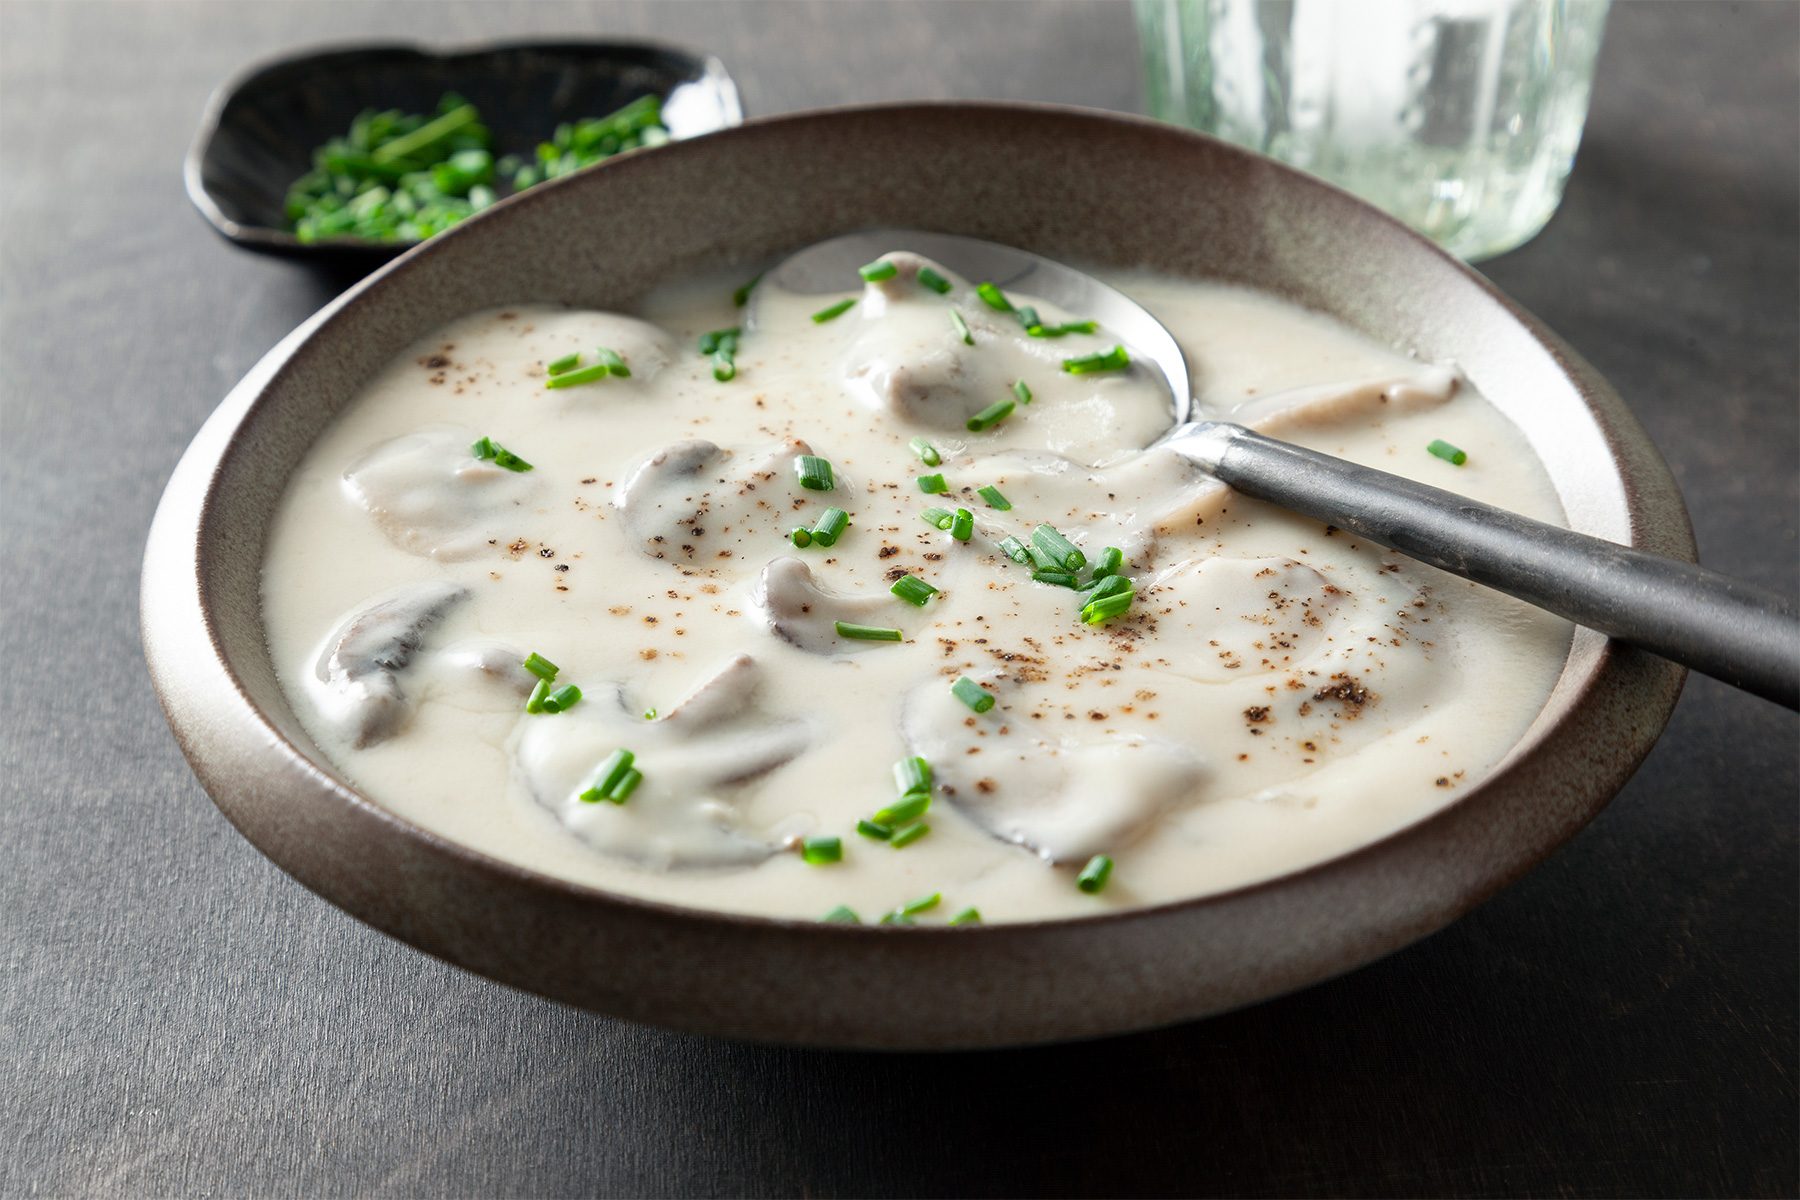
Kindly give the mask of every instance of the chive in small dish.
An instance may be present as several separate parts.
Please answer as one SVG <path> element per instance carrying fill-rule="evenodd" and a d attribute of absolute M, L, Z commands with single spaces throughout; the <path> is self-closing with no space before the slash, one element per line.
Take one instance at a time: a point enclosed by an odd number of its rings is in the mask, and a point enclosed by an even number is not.
<path fill-rule="evenodd" d="M 735 84 L 716 58 L 651 44 L 594 40 L 496 44 L 443 51 L 407 45 L 378 45 L 304 52 L 257 65 L 219 87 L 210 100 L 184 166 L 185 190 L 202 215 L 223 237 L 248 250 L 371 269 L 462 218 L 560 172 L 596 161 L 620 149 L 632 152 L 740 124 L 742 113 Z M 346 173 L 319 171 L 321 152 L 372 139 L 375 171 L 399 161 L 447 193 L 443 205 L 430 205 L 431 185 L 414 189 L 384 178 L 343 199 L 394 218 L 378 224 L 332 220 L 339 201 L 329 191 Z"/>

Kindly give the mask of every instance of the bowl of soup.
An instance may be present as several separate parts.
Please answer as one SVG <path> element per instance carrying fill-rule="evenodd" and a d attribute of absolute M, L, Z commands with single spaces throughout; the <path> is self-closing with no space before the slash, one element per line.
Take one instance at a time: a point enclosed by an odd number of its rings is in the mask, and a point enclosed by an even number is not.
<path fill-rule="evenodd" d="M 806 245 L 849 231 L 895 228 L 979 236 L 1075 263 L 1139 301 L 1169 328 L 1187 356 L 1199 411 L 1626 544 L 1692 558 L 1691 533 L 1668 471 L 1623 404 L 1573 352 L 1474 273 L 1354 198 L 1243 150 L 1132 117 L 1015 105 L 905 105 L 780 117 L 603 166 L 504 203 L 369 277 L 273 349 L 201 429 L 166 491 L 146 549 L 142 619 L 152 678 L 195 773 L 233 824 L 296 879 L 376 928 L 485 976 L 605 1014 L 707 1033 L 832 1046 L 940 1048 L 1047 1042 L 1171 1024 L 1285 992 L 1375 959 L 1448 923 L 1574 835 L 1623 784 L 1663 727 L 1682 680 L 1679 669 L 1333 529 L 1236 496 L 1155 444 L 1171 418 L 1159 375 L 1109 329 L 899 238 L 826 295 L 789 293 L 765 270 Z"/>

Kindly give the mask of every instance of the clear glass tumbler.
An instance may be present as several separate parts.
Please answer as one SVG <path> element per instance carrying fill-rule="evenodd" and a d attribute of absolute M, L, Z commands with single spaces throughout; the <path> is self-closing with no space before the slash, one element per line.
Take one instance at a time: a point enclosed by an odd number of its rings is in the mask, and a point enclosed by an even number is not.
<path fill-rule="evenodd" d="M 1264 152 L 1353 191 L 1468 260 L 1491 257 L 1524 243 L 1544 226 L 1560 201 L 1581 137 L 1608 0 L 1135 0 L 1150 113 Z"/>

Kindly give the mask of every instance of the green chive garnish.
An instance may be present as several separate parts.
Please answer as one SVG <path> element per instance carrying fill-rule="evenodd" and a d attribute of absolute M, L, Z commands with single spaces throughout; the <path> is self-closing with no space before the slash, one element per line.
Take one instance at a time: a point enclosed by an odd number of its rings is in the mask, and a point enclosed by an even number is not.
<path fill-rule="evenodd" d="M 1075 588 L 1077 581 L 1077 576 L 1071 572 L 1038 570 L 1033 572 L 1032 579 L 1037 582 L 1070 588 Z"/>
<path fill-rule="evenodd" d="M 1031 561 L 1030 551 L 1017 537 L 1009 535 L 1000 542 L 999 547 L 1004 554 L 1016 563 L 1025 564 Z"/>
<path fill-rule="evenodd" d="M 978 296 L 992 309 L 996 311 L 1007 312 L 1013 311 L 1013 305 L 1000 288 L 991 282 L 983 282 L 977 286 L 976 291 Z"/>
<path fill-rule="evenodd" d="M 934 586 L 923 580 L 911 575 L 906 575 L 895 581 L 890 590 L 893 595 L 918 607 L 924 607 L 932 596 L 939 591 Z"/>
<path fill-rule="evenodd" d="M 474 105 L 465 104 L 420 126 L 409 133 L 392 139 L 376 147 L 369 156 L 375 164 L 382 165 L 409 158 L 478 120 L 478 112 Z"/>
<path fill-rule="evenodd" d="M 535 685 L 527 700 L 525 711 L 529 714 L 539 714 L 545 712 L 544 703 L 552 690 L 550 680 L 540 678 Z"/>
<path fill-rule="evenodd" d="M 1059 560 L 1047 554 L 1034 542 L 1026 544 L 1025 548 L 1031 565 L 1037 570 L 1046 570 L 1057 571 L 1064 570 L 1064 564 Z"/>
<path fill-rule="evenodd" d="M 793 545 L 797 548 L 803 549 L 811 545 L 813 540 L 812 532 L 804 527 L 796 527 L 791 531 L 790 538 Z"/>
<path fill-rule="evenodd" d="M 841 621 L 836 621 L 835 626 L 837 634 L 841 637 L 851 640 L 885 641 L 898 642 L 903 640 L 902 630 L 895 628 L 876 627 Z"/>
<path fill-rule="evenodd" d="M 1135 591 L 1129 587 L 1124 590 L 1114 592 L 1089 601 L 1081 610 L 1081 617 L 1084 622 L 1090 624 L 1099 624 L 1110 618 L 1121 614 L 1128 610 L 1134 598 Z"/>
<path fill-rule="evenodd" d="M 1084 553 L 1052 526 L 1048 524 L 1040 524 L 1032 532 L 1032 541 L 1043 553 L 1067 571 L 1074 572 L 1079 570 L 1087 563 Z"/>
<path fill-rule="evenodd" d="M 573 352 L 549 363 L 546 368 L 547 374 L 553 376 L 565 373 L 579 365 L 581 356 L 579 352 Z"/>
<path fill-rule="evenodd" d="M 597 381 L 606 377 L 611 372 L 605 363 L 596 363 L 588 366 L 548 376 L 545 381 L 545 388 L 550 389 L 566 388 Z"/>
<path fill-rule="evenodd" d="M 1071 374 L 1084 374 L 1126 369 L 1130 363 L 1128 354 L 1122 345 L 1115 345 L 1111 350 L 1074 358 L 1063 359 L 1062 370 Z"/>
<path fill-rule="evenodd" d="M 1113 869 L 1113 860 L 1102 854 L 1092 857 L 1079 874 L 1076 881 L 1079 889 L 1085 893 L 1096 894 L 1105 888 Z"/>
<path fill-rule="evenodd" d="M 701 354 L 709 355 L 714 353 L 729 342 L 734 344 L 740 333 L 740 328 L 735 327 L 702 333 L 698 341 L 698 347 Z"/>
<path fill-rule="evenodd" d="M 607 367 L 611 375 L 618 377 L 630 377 L 631 372 L 624 358 L 614 350 L 602 346 L 596 351 L 596 355 L 600 362 Z"/>
<path fill-rule="evenodd" d="M 1015 410 L 1014 400 L 1002 400 L 988 406 L 967 420 L 966 427 L 970 432 L 982 432 L 1001 422 Z"/>
<path fill-rule="evenodd" d="M 1033 397 L 1031 390 L 1024 380 L 1020 379 L 1013 384 L 1012 391 L 1021 404 L 1031 404 Z"/>
<path fill-rule="evenodd" d="M 892 277 L 896 274 L 898 269 L 895 263 L 885 259 L 879 259 L 859 268 L 858 273 L 863 280 L 873 283 L 883 281 Z"/>
<path fill-rule="evenodd" d="M 493 441 L 488 437 L 483 437 L 471 445 L 471 454 L 479 460 L 494 462 L 496 466 L 519 473 L 532 471 L 532 465 Z"/>
<path fill-rule="evenodd" d="M 936 474 L 923 475 L 916 477 L 916 482 L 921 492 L 928 494 L 944 494 L 950 490 L 944 476 L 940 473 Z"/>
<path fill-rule="evenodd" d="M 922 437 L 913 437 L 909 443 L 909 447 L 925 466 L 932 467 L 940 465 L 942 460 L 938 450 Z"/>
<path fill-rule="evenodd" d="M 909 791 L 892 804 L 876 812 L 871 819 L 877 824 L 893 828 L 905 825 L 919 818 L 930 808 L 931 799 L 927 791 Z"/>
<path fill-rule="evenodd" d="M 1439 439 L 1431 442 L 1427 448 L 1429 453 L 1456 466 L 1464 465 L 1468 458 L 1466 452 L 1443 440 Z"/>
<path fill-rule="evenodd" d="M 925 836 L 930 832 L 930 825 L 923 821 L 916 821 L 895 830 L 888 843 L 895 849 L 900 849 Z"/>
<path fill-rule="evenodd" d="M 960 312 L 953 308 L 949 312 L 951 323 L 963 343 L 971 346 L 975 344 L 972 332 L 965 319 Z"/>
<path fill-rule="evenodd" d="M 712 370 L 715 380 L 726 383 L 736 375 L 735 355 L 741 330 L 735 327 L 703 333 L 699 339 L 700 354 L 712 356 Z"/>
<path fill-rule="evenodd" d="M 840 508 L 830 507 L 822 514 L 811 531 L 812 540 L 822 546 L 829 547 L 833 546 L 849 524 L 848 514 Z"/>
<path fill-rule="evenodd" d="M 947 294 L 953 286 L 949 280 L 929 266 L 919 268 L 917 275 L 917 281 L 923 286 L 940 295 Z"/>
<path fill-rule="evenodd" d="M 961 542 L 968 542 L 973 532 L 973 515 L 971 511 L 965 508 L 957 508 L 954 513 L 949 531 L 954 539 Z"/>
<path fill-rule="evenodd" d="M 862 924 L 855 911 L 844 905 L 840 904 L 820 919 L 825 923 Z"/>
<path fill-rule="evenodd" d="M 802 840 L 801 849 L 803 861 L 811 865 L 825 865 L 841 861 L 843 857 L 842 843 L 840 838 L 834 836 L 807 838 Z"/>
<path fill-rule="evenodd" d="M 861 819 L 856 826 L 856 831 L 863 836 L 874 840 L 885 841 L 890 839 L 894 832 L 892 828 L 868 819 Z"/>
<path fill-rule="evenodd" d="M 541 680 L 553 681 L 560 670 L 556 665 L 536 652 L 531 652 L 523 662 L 523 667 L 529 672 Z"/>
<path fill-rule="evenodd" d="M 917 923 L 910 917 L 895 911 L 891 911 L 882 916 L 879 923 L 884 926 L 892 925 L 905 926 L 913 926 Z"/>
<path fill-rule="evenodd" d="M 853 298 L 847 298 L 811 314 L 811 320 L 815 323 L 821 324 L 833 320 L 854 306 L 857 301 Z"/>
<path fill-rule="evenodd" d="M 1015 317 L 1028 332 L 1032 327 L 1040 325 L 1041 321 L 1035 307 L 1027 306 L 1015 309 Z"/>
<path fill-rule="evenodd" d="M 833 489 L 835 485 L 834 475 L 831 463 L 822 457 L 811 455 L 799 455 L 794 458 L 794 465 L 800 487 L 816 491 L 828 491 Z"/>
<path fill-rule="evenodd" d="M 643 777 L 641 771 L 634 767 L 627 770 L 621 778 L 608 792 L 605 798 L 616 805 L 623 805 L 641 782 Z"/>
<path fill-rule="evenodd" d="M 986 485 L 978 489 L 978 494 L 993 508 L 1000 511 L 1010 511 L 1012 506 L 1009 500 L 993 485 Z"/>
<path fill-rule="evenodd" d="M 589 788 L 580 794 L 579 799 L 584 802 L 595 803 L 607 798 L 622 782 L 633 769 L 634 755 L 631 750 L 617 749 L 599 767 L 592 778 Z"/>
<path fill-rule="evenodd" d="M 720 350 L 713 355 L 712 364 L 712 374 L 717 382 L 727 382 L 734 378 L 736 373 L 735 363 L 731 354 L 724 350 Z"/>
<path fill-rule="evenodd" d="M 764 273 L 760 273 L 733 291 L 733 302 L 735 307 L 742 307 L 746 305 L 752 292 L 763 276 Z"/>
<path fill-rule="evenodd" d="M 932 783 L 932 772 L 928 761 L 918 756 L 912 756 L 895 762 L 893 770 L 897 791 L 903 795 L 914 792 L 929 790 Z"/>
<path fill-rule="evenodd" d="M 978 924 L 982 923 L 981 913 L 974 907 L 968 907 L 951 917 L 948 924 L 952 926 L 958 926 L 968 924 Z"/>
<path fill-rule="evenodd" d="M 985 713 L 994 707 L 995 697 L 966 676 L 962 676 L 952 686 L 952 693 L 973 711 L 978 714 Z"/>
<path fill-rule="evenodd" d="M 1093 567 L 1092 580 L 1097 580 L 1106 576 L 1117 575 L 1123 563 L 1122 551 L 1116 547 L 1106 547 Z"/>
<path fill-rule="evenodd" d="M 571 684 L 555 689 L 542 700 L 543 710 L 548 713 L 556 713 L 566 711 L 580 701 L 582 693 L 578 686 Z"/>
<path fill-rule="evenodd" d="M 953 521 L 954 515 L 950 510 L 937 507 L 930 507 L 923 510 L 920 515 L 923 520 L 934 528 L 941 530 L 949 529 Z"/>
<path fill-rule="evenodd" d="M 1089 320 L 1068 323 L 1056 326 L 1037 324 L 1028 327 L 1027 331 L 1030 336 L 1055 338 L 1071 333 L 1079 333 L 1086 334 L 1095 332 L 1097 328 L 1096 322 Z"/>
<path fill-rule="evenodd" d="M 934 893 L 906 903 L 898 911 L 903 914 L 910 916 L 936 908 L 941 900 L 941 893 Z"/>
<path fill-rule="evenodd" d="M 1110 596 L 1132 591 L 1134 586 L 1129 579 L 1120 575 L 1109 575 L 1090 582 L 1083 599 L 1083 606 Z"/>

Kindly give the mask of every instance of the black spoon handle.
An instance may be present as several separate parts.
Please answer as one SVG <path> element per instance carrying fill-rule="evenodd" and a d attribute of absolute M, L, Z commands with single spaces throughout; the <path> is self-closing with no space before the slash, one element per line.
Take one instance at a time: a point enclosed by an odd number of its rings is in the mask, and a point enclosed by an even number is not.
<path fill-rule="evenodd" d="M 1695 566 L 1535 521 L 1429 486 L 1292 445 L 1225 423 L 1203 423 L 1179 429 L 1166 443 L 1239 492 L 1328 523 L 1462 577 L 1490 587 L 1792 709 L 1800 708 L 1800 621 L 1793 602 L 1773 592 Z"/>

